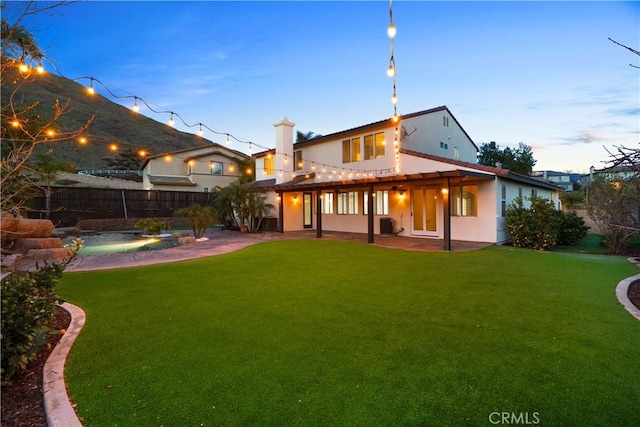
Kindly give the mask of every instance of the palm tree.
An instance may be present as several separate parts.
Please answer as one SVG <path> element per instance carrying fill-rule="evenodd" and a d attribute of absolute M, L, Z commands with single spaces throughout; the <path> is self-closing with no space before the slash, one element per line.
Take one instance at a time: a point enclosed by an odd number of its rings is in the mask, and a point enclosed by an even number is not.
<path fill-rule="evenodd" d="M 43 54 L 31 32 L 24 26 L 18 24 L 10 25 L 4 16 L 1 20 L 0 30 L 2 41 L 1 55 L 3 62 L 6 60 L 14 60 L 24 59 L 28 56 L 34 58 L 42 58 Z"/>

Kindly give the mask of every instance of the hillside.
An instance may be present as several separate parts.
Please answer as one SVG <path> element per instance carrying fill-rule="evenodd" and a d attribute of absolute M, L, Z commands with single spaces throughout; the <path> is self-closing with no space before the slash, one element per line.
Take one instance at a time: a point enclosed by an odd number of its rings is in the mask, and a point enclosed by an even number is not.
<path fill-rule="evenodd" d="M 75 141 L 47 145 L 47 149 L 53 149 L 52 155 L 59 160 L 69 161 L 76 165 L 79 170 L 107 168 L 107 158 L 114 158 L 117 154 L 109 150 L 109 146 L 115 142 L 122 150 L 144 148 L 152 155 L 203 145 L 208 141 L 196 135 L 178 131 L 165 124 L 151 119 L 113 102 L 97 93 L 91 96 L 87 94 L 85 87 L 73 81 L 51 74 L 31 78 L 20 90 L 18 99 L 26 105 L 38 100 L 45 114 L 58 99 L 62 104 L 70 100 L 68 113 L 60 119 L 59 124 L 62 129 L 70 131 L 80 128 L 93 116 L 94 120 L 86 134 L 88 145 L 81 145 Z M 11 76 L 3 76 L 2 95 L 3 105 L 15 87 Z"/>

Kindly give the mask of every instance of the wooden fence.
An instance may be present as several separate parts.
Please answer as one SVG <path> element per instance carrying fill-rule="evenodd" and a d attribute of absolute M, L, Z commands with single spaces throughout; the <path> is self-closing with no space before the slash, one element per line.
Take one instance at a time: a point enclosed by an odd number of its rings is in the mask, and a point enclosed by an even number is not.
<path fill-rule="evenodd" d="M 49 210 L 49 218 L 58 226 L 75 226 L 80 219 L 142 218 L 153 217 L 172 217 L 175 210 L 197 204 L 204 206 L 212 206 L 214 193 L 147 190 L 110 189 L 78 187 L 52 187 Z M 31 218 L 46 218 L 46 200 L 44 192 L 34 198 L 31 204 L 32 211 L 27 215 Z"/>

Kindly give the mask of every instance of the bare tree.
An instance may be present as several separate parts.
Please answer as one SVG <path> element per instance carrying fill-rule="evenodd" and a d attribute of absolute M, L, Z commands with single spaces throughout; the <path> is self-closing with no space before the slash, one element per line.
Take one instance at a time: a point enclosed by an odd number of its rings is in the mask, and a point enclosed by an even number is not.
<path fill-rule="evenodd" d="M 608 150 L 610 157 L 607 168 L 602 172 L 609 172 L 610 178 L 596 178 L 588 187 L 586 193 L 586 206 L 588 214 L 604 234 L 605 243 L 616 253 L 623 253 L 630 239 L 635 236 L 640 236 L 640 149 L 618 146 L 614 152 Z"/>
<path fill-rule="evenodd" d="M 26 16 L 49 11 L 72 2 L 44 3 L 32 2 L 4 2 L 1 6 L 2 18 L 0 30 L 2 34 L 0 83 L 6 90 L 2 97 L 0 134 L 1 146 L 0 209 L 4 211 L 20 209 L 33 194 L 40 180 L 41 173 L 30 162 L 38 147 L 76 139 L 85 132 L 92 122 L 93 117 L 78 129 L 64 129 L 59 120 L 70 110 L 70 100 L 56 100 L 54 105 L 45 106 L 38 102 L 24 102 L 21 89 L 26 85 L 32 84 L 35 79 L 43 78 L 44 70 L 42 66 L 43 61 L 48 60 L 37 43 L 31 32 L 21 23 Z M 7 17 L 13 17 L 13 23 Z"/>
<path fill-rule="evenodd" d="M 640 51 L 638 51 L 632 48 L 618 42 L 610 38 L 608 38 L 610 41 L 632 52 L 639 56 L 640 56 Z M 640 69 L 640 66 L 632 65 L 634 64 L 629 64 L 631 67 L 638 68 Z"/>

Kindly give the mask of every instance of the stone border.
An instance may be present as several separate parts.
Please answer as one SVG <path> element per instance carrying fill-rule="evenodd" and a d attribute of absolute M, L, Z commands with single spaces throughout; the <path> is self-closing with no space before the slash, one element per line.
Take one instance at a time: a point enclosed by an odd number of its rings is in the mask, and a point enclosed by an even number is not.
<path fill-rule="evenodd" d="M 66 302 L 59 306 L 67 310 L 71 315 L 71 322 L 66 332 L 57 344 L 45 363 L 43 371 L 43 386 L 44 404 L 47 422 L 48 427 L 83 427 L 69 399 L 66 389 L 64 377 L 64 366 L 69 352 L 73 343 L 79 334 L 85 323 L 86 315 L 82 309 Z"/>
<path fill-rule="evenodd" d="M 638 320 L 640 321 L 640 309 L 631 302 L 628 297 L 628 291 L 631 284 L 637 281 L 640 281 L 640 274 L 621 280 L 616 288 L 616 295 L 619 301 L 630 314 Z M 629 258 L 628 260 L 636 265 L 640 268 L 640 263 L 634 258 Z"/>

